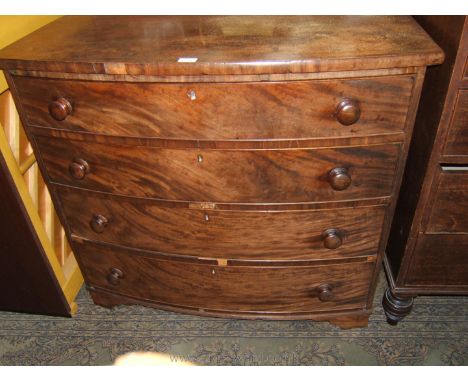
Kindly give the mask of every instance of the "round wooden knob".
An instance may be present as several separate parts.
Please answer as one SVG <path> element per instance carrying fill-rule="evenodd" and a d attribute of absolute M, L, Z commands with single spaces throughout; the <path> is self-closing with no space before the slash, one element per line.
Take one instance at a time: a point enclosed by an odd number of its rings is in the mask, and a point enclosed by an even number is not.
<path fill-rule="evenodd" d="M 322 234 L 324 247 L 330 249 L 335 249 L 341 246 L 343 241 L 342 234 L 338 229 L 328 229 Z"/>
<path fill-rule="evenodd" d="M 72 177 L 79 180 L 84 179 L 84 178 L 89 172 L 89 165 L 85 160 L 80 158 L 75 158 L 69 166 L 69 171 Z"/>
<path fill-rule="evenodd" d="M 336 114 L 337 119 L 341 124 L 346 126 L 351 125 L 355 123 L 359 120 L 361 112 L 359 104 L 356 100 L 348 99 L 343 99 L 337 107 Z"/>
<path fill-rule="evenodd" d="M 120 269 L 116 268 L 111 268 L 110 271 L 109 275 L 107 276 L 107 280 L 110 284 L 114 285 L 118 285 L 123 277 L 123 273 Z"/>
<path fill-rule="evenodd" d="M 332 287 L 328 284 L 322 284 L 317 288 L 319 300 L 323 302 L 330 301 L 334 298 L 334 293 L 333 295 Z"/>
<path fill-rule="evenodd" d="M 339 191 L 347 189 L 350 185 L 352 180 L 350 175 L 348 174 L 347 169 L 343 168 L 333 168 L 328 174 L 328 180 L 332 188 Z"/>
<path fill-rule="evenodd" d="M 65 98 L 61 97 L 56 100 L 51 102 L 48 107 L 50 115 L 56 120 L 61 121 L 68 117 L 67 116 L 71 114 L 72 110 L 72 106 L 70 102 Z"/>
<path fill-rule="evenodd" d="M 99 214 L 98 215 L 94 215 L 90 222 L 90 225 L 94 232 L 98 233 L 102 233 L 105 229 L 108 223 L 108 219 L 104 216 Z"/>

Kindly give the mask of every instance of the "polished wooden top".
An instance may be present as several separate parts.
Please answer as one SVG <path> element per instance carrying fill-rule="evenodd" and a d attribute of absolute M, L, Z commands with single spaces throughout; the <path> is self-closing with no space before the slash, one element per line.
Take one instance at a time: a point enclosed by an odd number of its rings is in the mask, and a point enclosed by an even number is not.
<path fill-rule="evenodd" d="M 281 73 L 299 73 L 418 66 L 440 63 L 443 59 L 443 52 L 411 17 L 403 16 L 65 16 L 7 47 L 0 52 L 0 68 L 76 73 L 149 75 L 258 74 Z M 196 62 L 179 62 L 189 58 L 196 58 Z"/>

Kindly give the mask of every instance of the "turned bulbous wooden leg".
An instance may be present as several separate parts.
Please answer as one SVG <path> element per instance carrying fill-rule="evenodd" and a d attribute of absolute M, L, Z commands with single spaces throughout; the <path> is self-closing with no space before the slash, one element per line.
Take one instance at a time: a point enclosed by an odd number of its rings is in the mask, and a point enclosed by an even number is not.
<path fill-rule="evenodd" d="M 395 325 L 407 315 L 409 314 L 412 308 L 413 304 L 413 297 L 406 297 L 404 298 L 396 296 L 388 289 L 387 289 L 384 294 L 382 302 L 383 307 L 387 318 L 387 322 L 391 325 Z"/>

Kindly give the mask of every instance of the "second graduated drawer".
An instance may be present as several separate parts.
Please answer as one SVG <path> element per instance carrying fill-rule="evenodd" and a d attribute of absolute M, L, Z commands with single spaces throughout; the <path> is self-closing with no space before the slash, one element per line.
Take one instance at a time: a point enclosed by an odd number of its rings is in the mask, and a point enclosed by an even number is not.
<path fill-rule="evenodd" d="M 170 200 L 228 203 L 307 203 L 384 197 L 391 196 L 398 157 L 400 152 L 400 144 L 312 149 L 264 150 L 219 150 L 169 149 L 140 146 L 116 146 L 99 143 L 38 136 L 36 140 L 51 181 L 66 185 L 122 195 Z"/>
<path fill-rule="evenodd" d="M 72 234 L 90 240 L 99 241 L 158 252 L 213 258 L 231 258 L 253 260 L 305 260 L 339 258 L 377 254 L 385 210 L 385 206 L 373 206 L 354 208 L 292 211 L 206 210 L 163 206 L 152 200 L 116 196 L 62 187 L 56 187 L 64 208 L 64 212 Z"/>

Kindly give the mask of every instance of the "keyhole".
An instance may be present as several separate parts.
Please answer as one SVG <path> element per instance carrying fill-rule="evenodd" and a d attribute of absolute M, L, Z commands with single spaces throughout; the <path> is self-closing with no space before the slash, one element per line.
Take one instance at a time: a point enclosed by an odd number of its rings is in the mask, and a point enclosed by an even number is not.
<path fill-rule="evenodd" d="M 197 157 L 197 161 L 200 163 L 204 162 L 203 161 L 203 156 L 200 154 L 198 154 Z"/>
<path fill-rule="evenodd" d="M 187 95 L 190 99 L 192 101 L 196 100 L 197 97 L 195 91 L 191 90 L 187 92 Z"/>

